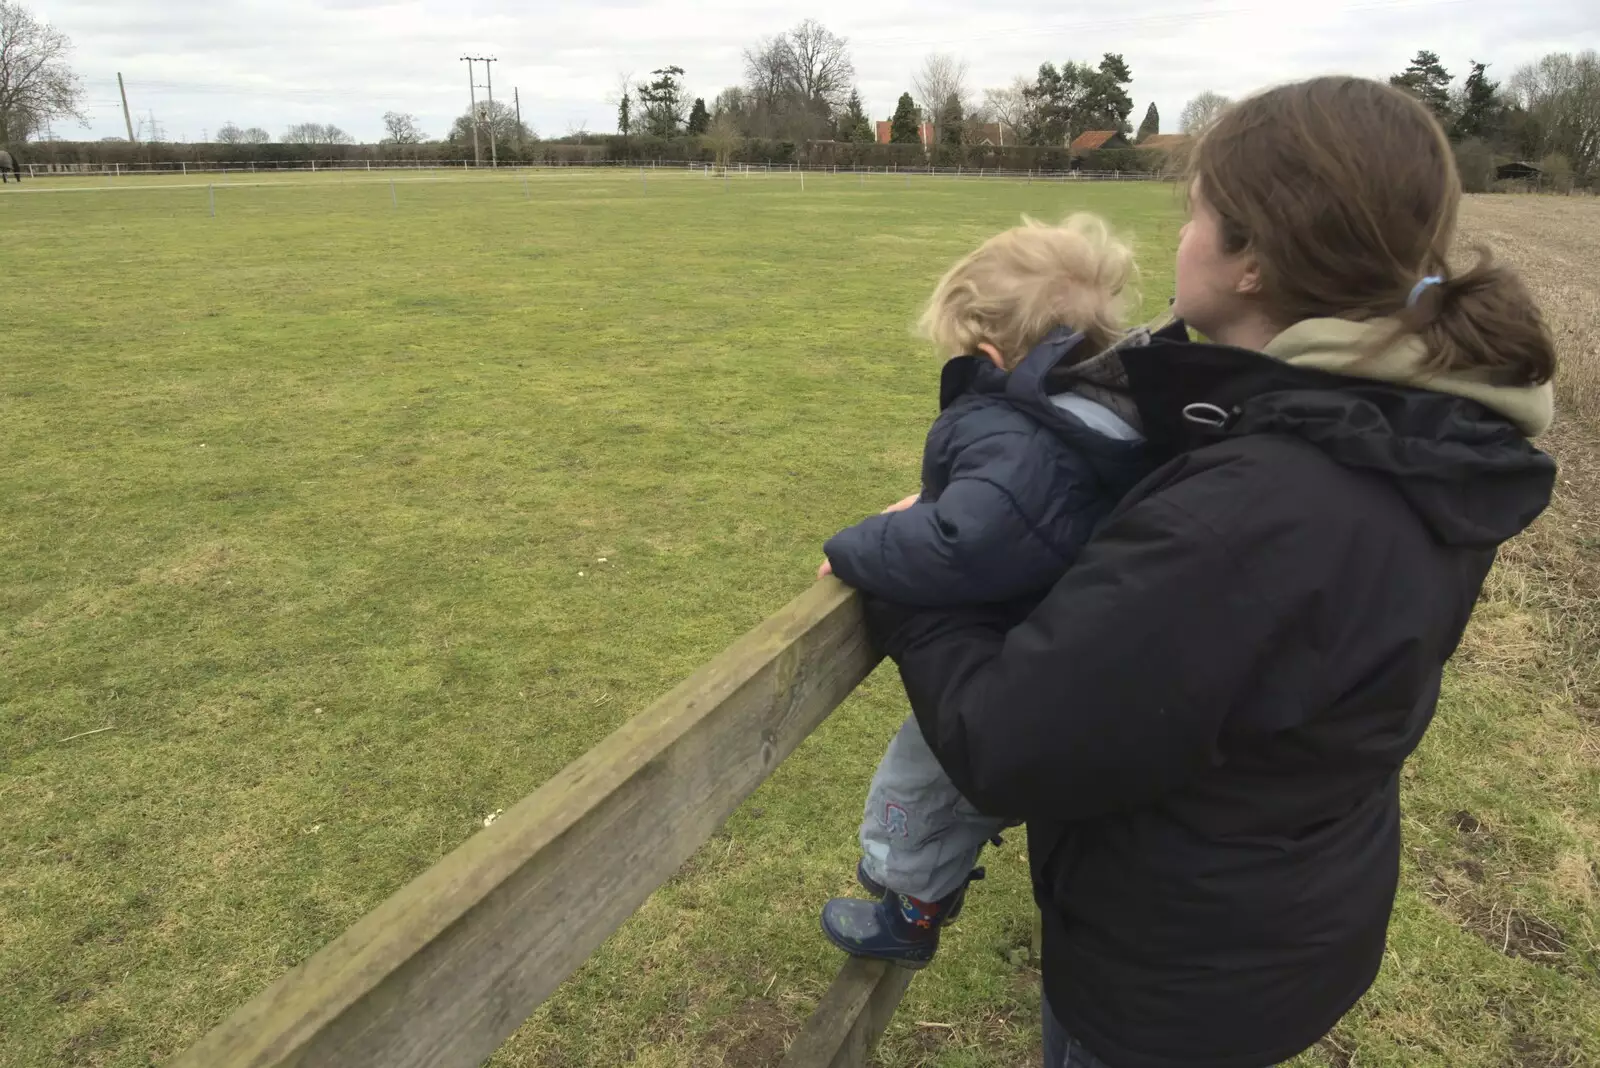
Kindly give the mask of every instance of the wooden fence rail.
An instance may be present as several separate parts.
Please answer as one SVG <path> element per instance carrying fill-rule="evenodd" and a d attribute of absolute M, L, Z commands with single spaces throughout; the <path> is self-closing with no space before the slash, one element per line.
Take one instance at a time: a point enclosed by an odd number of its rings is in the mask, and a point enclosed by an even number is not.
<path fill-rule="evenodd" d="M 685 861 L 874 668 L 877 659 L 868 645 L 856 595 L 830 579 L 812 587 L 356 923 L 353 927 L 245 1004 L 173 1063 L 180 1068 L 465 1068 L 478 1065 Z M 794 1045 L 795 1066 L 855 1066 L 888 1021 L 910 975 L 880 965 L 850 962 Z"/>
<path fill-rule="evenodd" d="M 867 1054 L 886 1028 L 913 976 L 913 971 L 883 962 L 849 958 L 839 975 L 791 1045 L 779 1068 L 863 1068 Z"/>

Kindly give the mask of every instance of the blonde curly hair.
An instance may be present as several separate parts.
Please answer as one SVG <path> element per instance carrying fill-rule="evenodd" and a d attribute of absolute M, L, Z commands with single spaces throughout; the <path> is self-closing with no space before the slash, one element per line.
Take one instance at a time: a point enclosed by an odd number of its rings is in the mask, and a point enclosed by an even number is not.
<path fill-rule="evenodd" d="M 920 319 L 918 331 L 947 357 L 974 353 L 983 342 L 995 346 L 1009 371 L 1053 330 L 1062 327 L 1085 333 L 1088 353 L 1105 349 L 1124 333 L 1125 292 L 1137 275 L 1131 248 L 1114 236 L 1104 219 L 1089 213 L 1074 213 L 1058 224 L 1045 224 L 1024 215 L 1023 224 L 993 236 L 953 266 L 940 281 Z"/>

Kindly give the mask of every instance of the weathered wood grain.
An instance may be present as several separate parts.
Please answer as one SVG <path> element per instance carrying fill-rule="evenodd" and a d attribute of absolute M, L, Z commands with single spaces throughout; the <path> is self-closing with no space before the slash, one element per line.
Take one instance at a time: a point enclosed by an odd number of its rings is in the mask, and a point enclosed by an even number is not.
<path fill-rule="evenodd" d="M 374 910 L 349 930 L 247 1003 L 173 1063 L 180 1068 L 443 1068 L 477 1066 L 683 863 L 864 678 L 877 663 L 865 636 L 857 595 L 831 578 L 811 588 Z"/>
<path fill-rule="evenodd" d="M 779 1068 L 864 1068 L 868 1054 L 888 1025 L 915 972 L 881 961 L 849 958 L 790 1047 Z"/>

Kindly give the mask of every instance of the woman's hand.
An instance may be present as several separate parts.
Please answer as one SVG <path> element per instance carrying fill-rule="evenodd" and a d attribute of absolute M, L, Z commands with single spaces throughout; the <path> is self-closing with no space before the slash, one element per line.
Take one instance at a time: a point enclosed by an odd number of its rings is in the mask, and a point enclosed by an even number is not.
<path fill-rule="evenodd" d="M 831 562 L 825 559 L 818 569 L 817 576 L 819 580 L 833 573 Z"/>

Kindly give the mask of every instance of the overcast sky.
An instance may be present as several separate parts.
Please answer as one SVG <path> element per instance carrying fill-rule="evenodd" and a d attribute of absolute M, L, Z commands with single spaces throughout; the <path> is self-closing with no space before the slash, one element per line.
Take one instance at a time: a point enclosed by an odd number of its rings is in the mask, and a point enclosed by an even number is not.
<path fill-rule="evenodd" d="M 1047 60 L 1097 60 L 1104 51 L 1122 52 L 1133 71 L 1134 124 L 1153 98 L 1170 132 L 1186 99 L 1205 88 L 1236 96 L 1278 81 L 1333 71 L 1384 77 L 1400 69 L 1419 47 L 1437 51 L 1451 73 L 1464 74 L 1470 59 L 1487 60 L 1499 77 L 1548 52 L 1600 47 L 1597 0 L 1221 0 L 1217 3 L 1121 0 L 1096 17 L 1091 6 L 1036 0 L 879 0 L 867 3 L 704 0 L 126 0 L 21 0 L 71 37 L 90 108 L 89 130 L 57 123 L 55 134 L 69 138 L 125 135 L 114 78 L 123 71 L 136 121 L 153 113 L 168 140 L 200 140 L 226 121 L 265 127 L 275 138 L 292 122 L 333 122 L 362 140 L 376 139 L 385 110 L 415 112 L 429 136 L 440 136 L 468 104 L 465 54 L 493 56 L 496 99 L 520 88 L 523 116 L 542 136 L 614 130 L 616 85 L 620 76 L 674 63 L 684 68 L 690 93 L 708 98 L 740 78 L 742 48 L 811 16 L 849 39 L 860 87 L 872 117 L 887 118 L 925 53 L 952 52 L 969 63 L 973 88 L 1004 85 Z"/>

